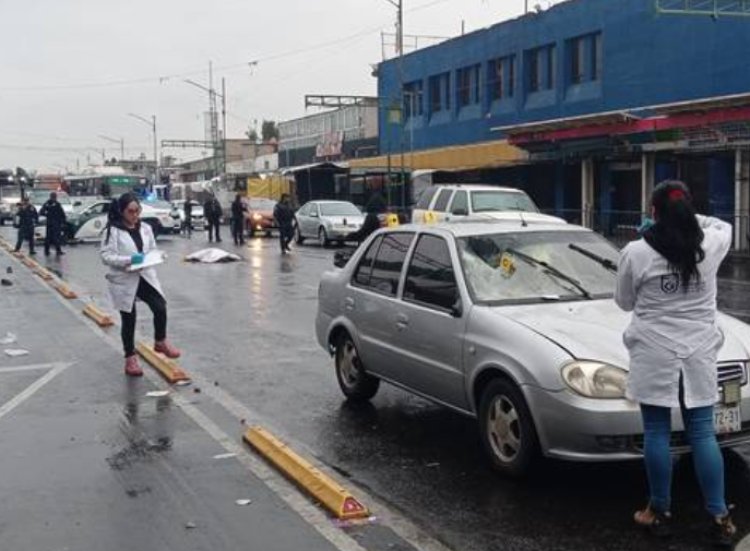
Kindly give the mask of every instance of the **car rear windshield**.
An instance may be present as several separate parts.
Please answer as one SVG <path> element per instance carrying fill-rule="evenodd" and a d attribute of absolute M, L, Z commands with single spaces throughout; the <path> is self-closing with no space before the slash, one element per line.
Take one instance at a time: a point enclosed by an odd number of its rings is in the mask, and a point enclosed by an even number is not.
<path fill-rule="evenodd" d="M 249 207 L 254 210 L 273 210 L 276 205 L 276 201 L 269 199 L 251 199 L 249 202 Z"/>
<path fill-rule="evenodd" d="M 531 199 L 524 193 L 515 191 L 491 190 L 485 191 L 475 191 L 471 192 L 472 212 L 509 211 L 538 212 L 538 209 Z"/>
<path fill-rule="evenodd" d="M 321 216 L 353 216 L 362 214 L 353 204 L 349 203 L 320 203 Z"/>
<path fill-rule="evenodd" d="M 591 257 L 600 257 L 616 264 L 619 256 L 618 250 L 604 238 L 592 232 L 578 231 L 540 231 L 481 235 L 458 238 L 457 242 L 460 256 L 469 289 L 477 303 L 530 302 L 584 298 L 581 287 L 593 298 L 607 298 L 613 296 L 617 275 Z"/>

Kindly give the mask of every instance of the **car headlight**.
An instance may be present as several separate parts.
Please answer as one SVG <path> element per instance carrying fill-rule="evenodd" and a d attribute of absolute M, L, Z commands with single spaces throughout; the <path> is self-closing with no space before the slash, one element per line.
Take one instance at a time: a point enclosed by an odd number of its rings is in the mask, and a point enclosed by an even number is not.
<path fill-rule="evenodd" d="M 627 371 L 621 368 L 604 363 L 592 361 L 575 361 L 562 366 L 562 376 L 565 383 L 576 393 L 589 398 L 614 399 L 624 398 L 627 378 Z"/>
<path fill-rule="evenodd" d="M 263 216 L 260 214 L 256 213 L 252 215 L 252 219 L 255 221 L 259 221 L 262 220 Z"/>

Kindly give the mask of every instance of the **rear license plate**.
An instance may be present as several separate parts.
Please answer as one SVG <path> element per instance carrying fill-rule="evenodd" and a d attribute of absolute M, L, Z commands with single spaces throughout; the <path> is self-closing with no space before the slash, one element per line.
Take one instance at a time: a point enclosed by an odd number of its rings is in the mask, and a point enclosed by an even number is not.
<path fill-rule="evenodd" d="M 741 417 L 739 405 L 731 406 L 719 405 L 715 407 L 714 414 L 714 426 L 717 434 L 723 434 L 735 432 L 739 432 L 741 429 Z"/>

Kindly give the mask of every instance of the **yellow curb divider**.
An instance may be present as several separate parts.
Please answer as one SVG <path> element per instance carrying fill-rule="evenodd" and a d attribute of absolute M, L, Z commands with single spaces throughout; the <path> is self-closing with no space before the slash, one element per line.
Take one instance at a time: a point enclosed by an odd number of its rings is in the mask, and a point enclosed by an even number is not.
<path fill-rule="evenodd" d="M 93 320 L 101 327 L 108 327 L 114 325 L 114 322 L 110 316 L 101 310 L 95 305 L 90 303 L 84 307 L 83 311 L 84 315 L 85 315 Z"/>
<path fill-rule="evenodd" d="M 54 282 L 50 285 L 61 295 L 67 299 L 74 299 L 78 298 L 77 294 L 69 287 L 65 283 L 61 282 Z"/>
<path fill-rule="evenodd" d="M 344 520 L 370 517 L 370 513 L 367 508 L 356 499 L 344 488 L 335 481 L 320 471 L 268 431 L 259 426 L 253 426 L 246 431 L 243 439 L 299 486 L 319 501 L 338 518 Z"/>
<path fill-rule="evenodd" d="M 53 275 L 47 270 L 40 266 L 36 269 L 34 269 L 34 273 L 41 278 L 46 281 L 50 281 L 53 279 Z"/>
<path fill-rule="evenodd" d="M 153 348 L 139 341 L 136 345 L 137 352 L 171 384 L 182 381 L 190 381 L 191 379 L 179 366 L 177 363 L 154 351 Z"/>

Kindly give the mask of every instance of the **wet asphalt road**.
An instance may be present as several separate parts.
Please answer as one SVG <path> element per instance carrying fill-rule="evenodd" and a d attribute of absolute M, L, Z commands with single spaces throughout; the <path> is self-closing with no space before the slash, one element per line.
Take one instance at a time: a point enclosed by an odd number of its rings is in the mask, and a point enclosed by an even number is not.
<path fill-rule="evenodd" d="M 158 271 L 169 300 L 169 336 L 184 351 L 183 367 L 217 383 L 239 401 L 261 415 L 273 429 L 294 442 L 300 442 L 321 461 L 373 493 L 455 551 L 562 549 L 650 550 L 663 548 L 632 527 L 631 512 L 644 504 L 645 480 L 640 463 L 591 465 L 546 461 L 531 480 L 506 480 L 493 473 L 483 459 L 475 422 L 384 384 L 370 406 L 352 407 L 341 398 L 329 356 L 316 344 L 313 326 L 319 275 L 331 266 L 333 251 L 311 246 L 296 247 L 292 255 L 280 257 L 276 239 L 253 238 L 245 248 L 236 248 L 224 240 L 224 248 L 242 255 L 245 262 L 221 265 L 193 265 L 180 261 L 183 255 L 209 245 L 197 234 L 191 241 L 178 237 L 161 240 L 161 246 L 171 257 Z M 668 548 L 689 550 L 705 548 L 701 541 L 705 521 L 689 460 L 680 460 L 675 473 L 674 507 L 681 531 Z M 62 259 L 38 257 L 40 261 L 106 305 L 103 270 L 95 245 L 72 246 Z M 741 259 L 723 268 L 720 283 L 720 307 L 750 322 L 750 259 Z M 745 532 L 750 526 L 750 452 L 750 448 L 726 453 L 729 500 L 737 505 L 736 519 Z M 145 307 L 139 307 L 139 331 L 149 335 L 150 316 Z"/>

